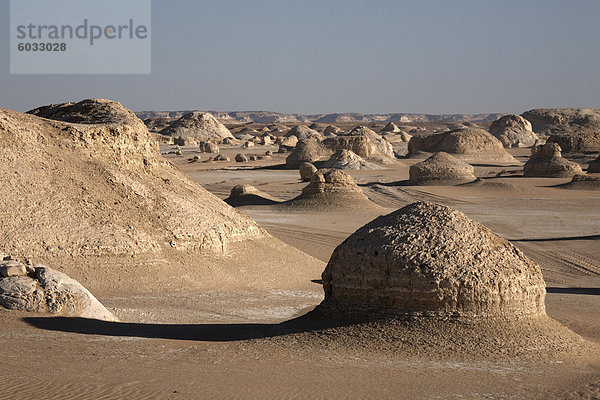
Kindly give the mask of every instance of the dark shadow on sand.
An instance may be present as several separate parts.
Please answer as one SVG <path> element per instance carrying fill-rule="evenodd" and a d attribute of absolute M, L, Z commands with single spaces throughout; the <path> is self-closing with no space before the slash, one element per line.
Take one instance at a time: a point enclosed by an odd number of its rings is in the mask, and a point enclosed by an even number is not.
<path fill-rule="evenodd" d="M 600 288 L 585 288 L 571 287 L 567 288 L 551 287 L 546 288 L 547 293 L 566 294 L 589 295 L 600 295 Z"/>

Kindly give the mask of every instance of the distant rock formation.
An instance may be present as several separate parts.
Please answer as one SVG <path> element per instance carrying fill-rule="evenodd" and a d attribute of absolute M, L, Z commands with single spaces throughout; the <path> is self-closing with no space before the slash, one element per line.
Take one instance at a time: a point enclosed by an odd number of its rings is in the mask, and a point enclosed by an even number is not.
<path fill-rule="evenodd" d="M 449 132 L 434 134 L 427 134 L 412 137 L 408 145 L 408 154 L 413 157 L 423 153 L 445 152 L 465 161 L 472 162 L 490 161 L 505 162 L 515 162 L 515 160 L 510 154 L 506 152 L 501 142 L 488 132 L 480 128 L 464 127 Z"/>
<path fill-rule="evenodd" d="M 228 138 L 233 138 L 231 132 L 220 122 L 209 113 L 205 112 L 195 111 L 184 115 L 159 132 L 161 134 L 171 136 L 185 136 L 205 141 L 219 141 Z"/>
<path fill-rule="evenodd" d="M 531 123 L 519 115 L 514 115 L 506 115 L 495 121 L 491 124 L 489 131 L 493 136 L 500 140 L 505 148 L 520 147 L 530 147 L 534 145 L 539 138 L 533 131 L 532 128 Z"/>
<path fill-rule="evenodd" d="M 600 109 L 596 108 L 555 108 L 553 109 L 536 109 L 530 110 L 522 114 L 524 118 L 531 122 L 534 132 L 549 136 L 548 142 L 558 143 L 564 153 L 596 152 L 600 152 Z"/>
<path fill-rule="evenodd" d="M 286 166 L 292 168 L 298 168 L 302 163 L 306 162 L 313 163 L 319 161 L 327 160 L 332 155 L 332 151 L 321 143 L 318 139 L 314 138 L 313 138 L 299 140 L 299 141 L 295 148 L 286 159 Z"/>
<path fill-rule="evenodd" d="M 579 164 L 569 161 L 562 157 L 560 145 L 553 143 L 546 143 L 548 144 L 533 147 L 531 157 L 524 167 L 524 176 L 529 177 L 571 177 L 577 174 L 584 174 Z"/>
<path fill-rule="evenodd" d="M 342 149 L 337 151 L 332 155 L 330 159 L 326 161 L 323 165 L 324 168 L 359 170 L 363 169 L 368 170 L 379 169 L 383 168 L 380 165 L 367 161 L 350 150 Z"/>

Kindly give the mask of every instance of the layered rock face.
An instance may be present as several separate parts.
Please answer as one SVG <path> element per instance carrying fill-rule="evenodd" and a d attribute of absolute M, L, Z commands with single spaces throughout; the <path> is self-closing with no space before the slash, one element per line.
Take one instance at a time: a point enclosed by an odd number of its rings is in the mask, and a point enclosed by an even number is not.
<path fill-rule="evenodd" d="M 524 176 L 529 177 L 571 177 L 577 174 L 584 174 L 579 164 L 569 161 L 562 157 L 560 145 L 553 143 L 548 143 L 544 145 L 536 146 L 532 149 L 532 155 L 524 167 Z"/>
<path fill-rule="evenodd" d="M 578 152 L 596 152 L 600 151 L 600 109 L 596 108 L 556 108 L 552 109 L 536 109 L 530 110 L 522 114 L 524 118 L 531 122 L 534 132 L 549 136 L 548 142 L 558 143 L 565 153 Z"/>
<path fill-rule="evenodd" d="M 500 140 L 505 148 L 520 147 L 532 147 L 539 139 L 535 133 L 533 132 L 531 123 L 519 115 L 506 115 L 495 121 L 491 124 L 489 131 L 493 136 Z"/>
<path fill-rule="evenodd" d="M 476 179 L 473 166 L 463 161 L 444 152 L 438 152 L 427 159 L 411 166 L 409 170 L 410 182 L 419 185 L 451 185 L 471 182 Z"/>
<path fill-rule="evenodd" d="M 443 319 L 470 319 L 496 317 L 506 319 L 545 315 L 545 285 L 540 268 L 510 243 L 460 212 L 446 206 L 424 202 L 418 202 L 376 219 L 359 229 L 336 248 L 323 274 L 325 298 L 321 306 L 364 312 L 383 311 L 397 315 L 427 317 Z"/>
<path fill-rule="evenodd" d="M 74 317 L 97 319 L 108 321 L 118 320 L 86 289 L 78 282 L 64 274 L 42 265 L 24 264 L 10 257 L 2 256 L 3 260 L 0 263 L 0 306 L 7 309 Z"/>
<path fill-rule="evenodd" d="M 511 162 L 515 161 L 513 157 L 505 151 L 502 143 L 488 132 L 482 129 L 473 127 L 464 127 L 448 132 L 434 134 L 415 136 L 411 138 L 408 144 L 408 152 L 409 156 L 416 156 L 422 153 L 426 153 L 445 152 L 465 161 L 472 162 L 490 161 Z"/>
<path fill-rule="evenodd" d="M 186 114 L 172 123 L 167 127 L 159 132 L 160 134 L 174 137 L 178 136 L 194 138 L 198 140 L 209 141 L 220 141 L 226 138 L 234 139 L 232 133 L 220 122 L 209 113 L 205 112 L 195 111 Z"/>

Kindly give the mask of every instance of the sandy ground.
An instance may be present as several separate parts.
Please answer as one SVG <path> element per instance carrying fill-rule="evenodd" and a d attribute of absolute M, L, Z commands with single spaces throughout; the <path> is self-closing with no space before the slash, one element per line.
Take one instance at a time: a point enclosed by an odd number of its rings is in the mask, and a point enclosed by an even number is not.
<path fill-rule="evenodd" d="M 109 323 L 56 318 L 0 311 L 0 339 L 3 345 L 0 399 L 65 398 L 91 399 L 288 398 L 437 398 L 448 399 L 511 398 L 563 398 L 584 399 L 600 398 L 600 358 L 593 353 L 577 361 L 559 359 L 547 362 L 457 360 L 450 357 L 410 357 L 382 352 L 357 351 L 339 346 L 300 345 L 292 342 L 260 340 L 265 328 L 304 314 L 322 300 L 322 290 L 317 277 L 302 290 L 237 291 L 216 289 L 202 292 L 178 291 L 141 295 L 97 296 L 123 323 Z M 569 179 L 526 179 L 518 176 L 519 166 L 477 165 L 476 176 L 493 177 L 504 170 L 500 177 L 488 180 L 494 185 L 478 187 L 405 186 L 398 183 L 408 178 L 408 165 L 415 161 L 401 160 L 395 169 L 351 172 L 369 199 L 391 211 L 417 200 L 431 200 L 455 207 L 508 239 L 541 264 L 548 289 L 547 313 L 586 339 L 600 345 L 600 192 L 567 190 L 550 187 Z M 240 207 L 274 236 L 326 262 L 334 248 L 359 227 L 378 215 L 371 212 L 288 210 L 270 206 Z M 185 156 L 168 156 L 181 170 L 223 199 L 235 184 L 246 183 L 284 200 L 297 196 L 305 184 L 299 182 L 297 171 L 277 168 L 286 158 L 277 154 L 273 159 L 248 163 L 188 163 L 186 159 L 196 154 L 193 148 L 185 148 Z M 261 146 L 246 150 L 224 146 L 223 153 L 232 157 L 237 153 L 260 154 L 276 148 Z M 528 149 L 511 150 L 520 162 L 526 160 Z"/>

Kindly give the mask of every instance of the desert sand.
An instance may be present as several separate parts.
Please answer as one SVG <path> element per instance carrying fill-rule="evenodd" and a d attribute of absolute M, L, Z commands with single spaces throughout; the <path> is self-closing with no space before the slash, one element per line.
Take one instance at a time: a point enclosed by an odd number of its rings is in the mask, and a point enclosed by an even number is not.
<path fill-rule="evenodd" d="M 120 322 L 112 322 L 0 309 L 0 335 L 3 345 L 0 399 L 63 398 L 95 399 L 284 398 L 464 398 L 588 399 L 600 397 L 600 191 L 562 186 L 572 178 L 523 177 L 523 165 L 529 160 L 531 149 L 494 147 L 502 156 L 473 162 L 475 182 L 467 184 L 414 186 L 409 183 L 409 168 L 424 158 L 404 158 L 376 169 L 345 170 L 356 182 L 348 201 L 360 201 L 360 207 L 340 207 L 345 192 L 336 192 L 335 208 L 326 203 L 328 190 L 317 191 L 324 198 L 301 207 L 293 206 L 308 185 L 320 183 L 320 177 L 303 183 L 297 168 L 286 166 L 287 153 L 277 153 L 279 145 L 242 146 L 245 140 L 219 145 L 221 155 L 231 161 L 205 161 L 210 157 L 197 146 L 160 145 L 148 137 L 147 155 L 122 157 L 105 142 L 111 163 L 94 151 L 93 140 L 83 134 L 93 128 L 67 122 L 34 119 L 11 111 L 2 111 L 4 126 L 21 119 L 54 133 L 42 141 L 26 129 L 3 143 L 4 166 L 30 178 L 29 164 L 44 172 L 32 181 L 37 191 L 26 190 L 17 177 L 10 178 L 22 200 L 11 199 L 9 189 L 3 190 L 3 240 L 16 252 L 34 251 L 42 232 L 52 231 L 50 213 L 39 203 L 27 203 L 43 215 L 36 234 L 16 235 L 21 223 L 10 212 L 46 189 L 45 180 L 70 190 L 88 181 L 84 196 L 88 204 L 101 204 L 102 217 L 122 232 L 122 237 L 108 238 L 100 222 L 81 211 L 76 224 L 60 223 L 61 231 L 51 238 L 60 246 L 78 249 L 78 257 L 32 253 L 48 265 L 76 277 Z M 539 297 L 529 307 L 545 322 L 520 320 L 518 326 L 501 322 L 486 324 L 471 320 L 458 323 L 423 320 L 414 324 L 370 316 L 358 318 L 319 310 L 325 294 L 322 273 L 337 247 L 362 226 L 381 216 L 420 201 L 446 206 L 460 214 L 458 227 L 483 225 L 489 241 L 501 243 L 500 251 L 515 252 L 532 286 Z M 51 161 L 38 155 L 42 150 L 76 168 L 95 166 L 95 180 L 70 172 L 82 181 L 62 180 Z M 209 219 L 219 234 L 212 241 L 232 241 L 226 252 L 200 248 L 197 222 Z M 72 239 L 80 232 L 96 232 L 98 245 L 113 240 L 123 244 L 119 254 L 100 254 Z M 87 139 L 83 157 L 65 148 L 65 127 Z M 58 192 L 53 213 L 61 217 L 69 207 L 83 211 L 92 205 L 74 203 Z M 585 168 L 597 155 L 568 155 Z M 179 229 L 174 248 L 163 248 L 164 238 L 173 236 L 174 223 Z M 251 194 L 253 201 L 234 201 L 231 208 L 219 200 Z M 197 203 L 170 203 L 169 190 L 183 199 L 197 198 Z M 395 154 L 406 154 L 408 144 L 400 140 L 394 143 Z M 422 124 L 424 133 L 437 133 L 441 126 Z M 119 191 L 104 199 L 110 185 L 119 185 Z M 250 156 L 269 152 L 270 156 L 250 162 Z M 235 162 L 236 154 L 244 154 L 249 161 Z M 517 309 L 512 296 L 505 310 Z M 16 146 L 23 158 L 11 158 Z M 537 340 L 542 328 L 548 340 Z M 257 133 L 266 125 L 252 124 Z M 144 188 L 152 188 L 140 201 Z M 127 230 L 132 225 L 139 238 Z M 398 123 L 399 131 L 410 130 Z M 244 232 L 232 237 L 241 226 Z M 125 148 L 135 154 L 136 146 Z"/>

